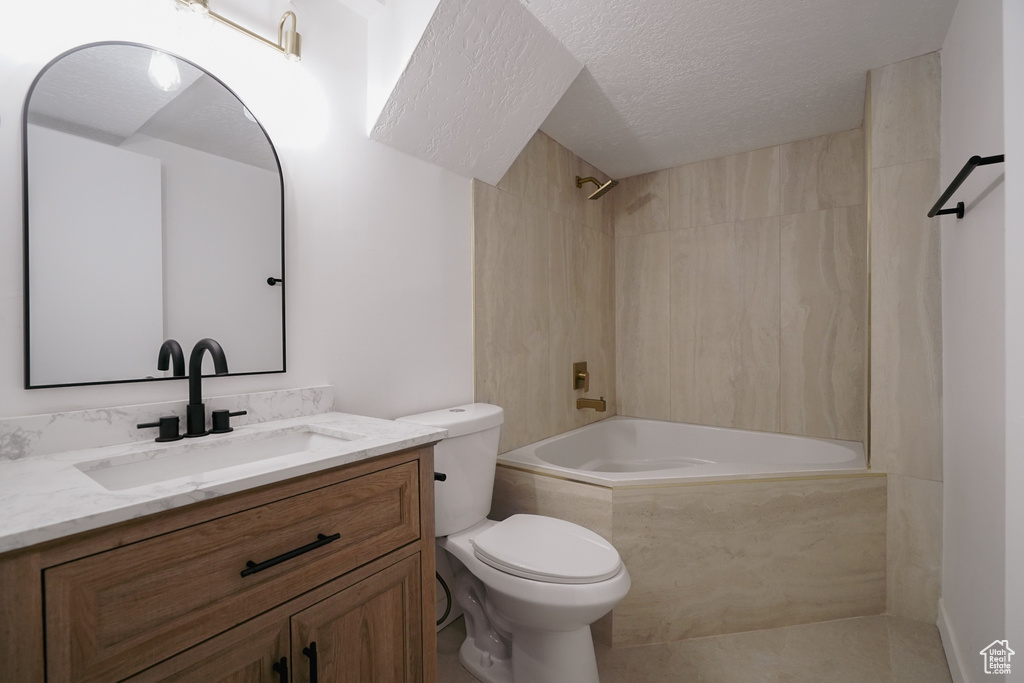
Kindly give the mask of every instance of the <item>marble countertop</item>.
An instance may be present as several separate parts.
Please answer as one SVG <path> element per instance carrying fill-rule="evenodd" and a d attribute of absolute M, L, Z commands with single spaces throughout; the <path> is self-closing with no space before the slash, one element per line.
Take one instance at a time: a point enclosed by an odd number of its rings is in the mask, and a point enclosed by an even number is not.
<path fill-rule="evenodd" d="M 324 413 L 236 427 L 234 432 L 160 444 L 150 441 L 63 452 L 10 461 L 0 461 L 0 552 L 5 552 L 151 514 L 393 452 L 438 441 L 448 434 L 442 429 L 340 413 Z M 130 464 L 155 458 L 211 452 L 211 466 L 215 466 L 214 452 L 218 444 L 257 442 L 273 434 L 306 431 L 344 438 L 330 447 L 273 457 L 119 490 L 109 490 L 85 473 L 113 459 Z"/>

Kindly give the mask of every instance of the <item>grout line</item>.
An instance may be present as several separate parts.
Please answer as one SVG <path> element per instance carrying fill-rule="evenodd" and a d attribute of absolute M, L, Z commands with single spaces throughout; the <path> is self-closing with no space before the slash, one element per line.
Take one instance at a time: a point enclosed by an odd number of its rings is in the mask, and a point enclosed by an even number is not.
<path fill-rule="evenodd" d="M 778 408 L 775 414 L 775 427 L 780 433 L 782 429 L 782 380 L 784 376 L 782 372 L 782 218 L 780 214 L 776 219 L 778 227 L 778 350 L 778 385 L 775 389 L 775 403 Z M 782 146 L 778 145 L 778 153 L 775 157 L 776 173 L 778 180 L 778 205 L 779 215 L 782 211 Z"/>

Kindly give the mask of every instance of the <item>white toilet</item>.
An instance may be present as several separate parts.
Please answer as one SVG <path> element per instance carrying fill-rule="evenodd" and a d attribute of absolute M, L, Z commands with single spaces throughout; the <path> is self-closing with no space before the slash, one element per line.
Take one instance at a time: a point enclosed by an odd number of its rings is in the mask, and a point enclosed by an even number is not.
<path fill-rule="evenodd" d="M 467 637 L 460 650 L 460 661 L 476 678 L 487 683 L 599 683 L 590 625 L 609 611 L 628 593 L 631 579 L 615 548 L 595 532 L 563 520 L 535 515 L 515 515 L 500 523 L 485 518 L 490 509 L 503 411 L 500 407 L 480 403 L 400 418 L 400 421 L 446 428 L 450 435 L 435 447 L 435 470 L 447 479 L 435 482 L 436 532 L 439 552 L 447 552 L 455 573 L 455 585 L 449 589 L 465 613 Z"/>

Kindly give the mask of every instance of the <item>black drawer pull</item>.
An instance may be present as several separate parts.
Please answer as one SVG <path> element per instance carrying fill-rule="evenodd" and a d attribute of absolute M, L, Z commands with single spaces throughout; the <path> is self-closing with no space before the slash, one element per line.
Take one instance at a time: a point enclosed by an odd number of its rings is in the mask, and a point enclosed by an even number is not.
<path fill-rule="evenodd" d="M 308 647 L 303 648 L 302 652 L 309 660 L 309 683 L 318 683 L 318 661 L 316 643 L 315 641 L 310 643 Z"/>
<path fill-rule="evenodd" d="M 323 546 L 340 538 L 340 533 L 336 533 L 330 536 L 322 534 L 317 535 L 318 540 L 265 561 L 261 563 L 257 563 L 251 560 L 246 563 L 247 568 L 241 571 L 241 576 L 245 577 L 259 572 Z"/>
<path fill-rule="evenodd" d="M 272 667 L 273 671 L 279 674 L 279 683 L 288 683 L 288 668 L 287 657 L 282 657 L 279 661 L 274 663 Z"/>

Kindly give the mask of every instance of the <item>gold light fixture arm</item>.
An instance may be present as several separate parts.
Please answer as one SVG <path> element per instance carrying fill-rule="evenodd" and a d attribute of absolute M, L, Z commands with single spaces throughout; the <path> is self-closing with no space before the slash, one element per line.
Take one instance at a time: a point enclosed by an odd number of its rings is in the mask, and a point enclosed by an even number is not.
<path fill-rule="evenodd" d="M 297 31 L 297 20 L 295 14 L 290 11 L 285 12 L 279 24 L 278 42 L 276 43 L 261 36 L 209 9 L 208 0 L 175 0 L 180 4 L 202 13 L 278 51 L 290 59 L 297 61 L 301 58 L 301 36 Z M 285 25 L 290 16 L 293 28 L 286 30 Z"/>

